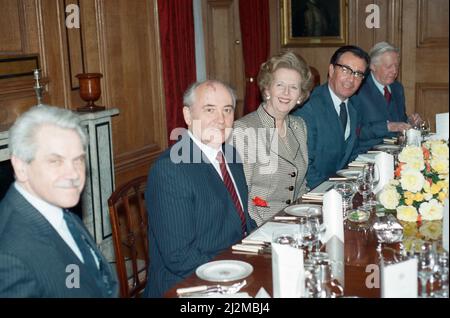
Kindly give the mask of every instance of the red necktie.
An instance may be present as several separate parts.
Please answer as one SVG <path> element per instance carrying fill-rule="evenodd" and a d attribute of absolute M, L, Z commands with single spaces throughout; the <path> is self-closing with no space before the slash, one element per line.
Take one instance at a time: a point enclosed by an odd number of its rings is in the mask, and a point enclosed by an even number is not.
<path fill-rule="evenodd" d="M 233 202 L 235 206 L 241 221 L 241 227 L 243 235 L 244 236 L 245 236 L 246 228 L 246 222 L 244 213 L 241 205 L 235 188 L 227 169 L 223 154 L 221 151 L 219 151 L 216 158 L 219 163 L 221 172 L 223 179 L 223 181 L 227 189 L 231 196 Z"/>
<path fill-rule="evenodd" d="M 386 100 L 387 103 L 389 104 L 391 100 L 391 92 L 390 94 L 389 90 L 387 86 L 384 86 L 384 96 Z"/>

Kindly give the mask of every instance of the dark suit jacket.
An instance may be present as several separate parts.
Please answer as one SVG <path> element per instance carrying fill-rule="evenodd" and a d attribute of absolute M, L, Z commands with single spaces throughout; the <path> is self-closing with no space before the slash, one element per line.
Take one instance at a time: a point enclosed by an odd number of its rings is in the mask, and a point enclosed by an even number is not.
<path fill-rule="evenodd" d="M 185 134 L 181 140 L 161 155 L 152 168 L 149 174 L 146 198 L 149 226 L 149 275 L 145 293 L 146 297 L 161 297 L 168 289 L 194 272 L 197 267 L 208 262 L 218 253 L 236 243 L 242 239 L 241 221 L 230 196 L 222 180 L 213 166 L 202 153 L 189 136 Z M 236 155 L 234 148 L 228 145 L 224 145 L 224 153 L 235 181 L 243 203 L 247 226 L 247 232 L 252 231 L 256 226 L 255 222 L 249 217 L 247 207 L 248 196 L 245 178 L 241 163 L 232 163 L 232 156 Z M 176 160 L 180 157 L 184 158 L 182 162 Z"/>
<path fill-rule="evenodd" d="M 108 295 L 107 290 L 103 289 L 96 284 L 93 276 L 42 214 L 40 213 L 11 185 L 6 195 L 0 204 L 0 297 L 54 297 L 58 298 L 75 297 L 109 297 L 118 295 L 117 279 L 104 257 L 101 262 L 105 265 L 105 273 L 111 284 L 112 295 Z M 96 246 L 93 240 L 79 219 L 77 218 L 80 230 L 84 232 L 92 248 Z M 79 269 L 79 288 L 69 288 L 66 286 L 74 286 L 76 271 L 73 265 Z"/>
<path fill-rule="evenodd" d="M 334 107 L 327 82 L 314 90 L 309 99 L 304 106 L 293 112 L 293 114 L 302 117 L 306 123 L 307 129 L 307 139 L 309 162 L 307 174 L 307 183 L 310 188 L 314 188 L 347 164 L 354 157 L 352 153 L 357 144 L 356 129 L 358 125 L 358 120 L 357 113 L 350 98 L 347 104 L 348 114 L 350 121 L 350 134 L 346 141 L 344 138 L 344 130 L 342 126 L 338 115 Z"/>
<path fill-rule="evenodd" d="M 392 133 L 387 130 L 387 121 L 396 122 L 407 122 L 407 116 L 405 110 L 405 99 L 403 86 L 397 81 L 390 85 L 391 93 L 392 94 L 390 102 L 388 106 L 383 94 L 377 88 L 371 75 L 368 75 L 358 92 L 352 99 L 354 102 L 360 118 L 361 129 L 359 138 L 358 153 L 364 153 L 375 145 L 382 143 L 383 139 L 395 136 L 398 133 Z"/>

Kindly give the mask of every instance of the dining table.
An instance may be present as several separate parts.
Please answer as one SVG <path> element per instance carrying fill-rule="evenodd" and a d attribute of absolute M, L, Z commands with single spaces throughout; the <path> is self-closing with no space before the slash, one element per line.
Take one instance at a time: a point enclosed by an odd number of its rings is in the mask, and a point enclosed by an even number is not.
<path fill-rule="evenodd" d="M 340 282 L 344 287 L 344 297 L 352 297 L 377 298 L 381 297 L 379 276 L 380 278 L 380 256 L 377 250 L 378 241 L 374 232 L 370 230 L 369 225 L 376 217 L 375 208 L 370 218 L 364 226 L 352 226 L 344 225 L 344 282 Z M 249 276 L 245 278 L 247 284 L 240 291 L 245 292 L 251 297 L 255 297 L 262 287 L 271 297 L 273 293 L 272 268 L 272 259 L 270 253 L 252 253 L 233 250 L 231 246 L 219 254 L 211 261 L 230 260 L 242 261 L 251 265 L 254 269 Z M 165 293 L 165 297 L 173 298 L 178 297 L 177 289 L 205 285 L 210 285 L 215 283 L 201 279 L 195 272 L 177 284 Z M 399 242 L 392 244 L 384 244 L 383 254 L 383 261 L 391 262 L 399 252 L 400 248 Z M 293 221 L 276 221 L 281 217 L 289 215 L 283 210 L 267 221 L 275 222 L 288 223 Z M 359 194 L 356 194 L 354 199 L 355 205 L 362 200 Z M 321 248 L 322 252 L 327 250 L 327 242 Z M 224 283 L 230 285 L 234 282 Z"/>

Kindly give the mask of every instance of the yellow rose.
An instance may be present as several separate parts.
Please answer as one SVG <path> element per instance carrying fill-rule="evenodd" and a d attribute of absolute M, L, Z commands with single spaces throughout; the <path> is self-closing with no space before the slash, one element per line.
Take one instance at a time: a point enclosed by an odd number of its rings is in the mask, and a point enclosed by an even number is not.
<path fill-rule="evenodd" d="M 400 198 L 400 196 L 396 189 L 392 187 L 386 187 L 381 193 L 379 197 L 380 203 L 387 209 L 393 210 L 394 209 L 398 206 Z"/>
<path fill-rule="evenodd" d="M 430 193 L 431 193 L 431 186 L 427 180 L 424 184 L 423 189 L 425 192 Z"/>
<path fill-rule="evenodd" d="M 413 200 L 415 196 L 416 195 L 408 191 L 407 191 L 405 192 L 404 193 L 404 197 L 407 199 Z"/>
<path fill-rule="evenodd" d="M 414 201 L 420 202 L 424 200 L 424 195 L 422 193 L 418 192 L 419 193 L 416 193 L 414 197 Z"/>
<path fill-rule="evenodd" d="M 404 171 L 403 169 L 401 176 L 400 181 L 402 188 L 408 191 L 415 193 L 421 191 L 424 185 L 425 181 L 423 174 L 419 171 L 411 169 L 405 169 Z"/>
<path fill-rule="evenodd" d="M 396 208 L 397 213 L 397 217 L 400 221 L 401 220 L 408 222 L 416 222 L 418 217 L 418 214 L 416 208 L 412 206 L 400 206 Z"/>
<path fill-rule="evenodd" d="M 430 191 L 433 195 L 439 193 L 441 189 L 439 185 L 437 184 L 433 184 L 431 187 L 431 191 Z"/>
<path fill-rule="evenodd" d="M 439 203 L 436 199 L 433 199 L 428 202 L 424 202 L 420 204 L 419 209 L 420 214 L 422 215 L 422 219 L 425 220 L 439 220 L 443 218 L 443 205 Z"/>
<path fill-rule="evenodd" d="M 440 192 L 438 195 L 438 197 L 439 201 L 443 203 L 448 196 L 447 193 L 443 192 Z"/>

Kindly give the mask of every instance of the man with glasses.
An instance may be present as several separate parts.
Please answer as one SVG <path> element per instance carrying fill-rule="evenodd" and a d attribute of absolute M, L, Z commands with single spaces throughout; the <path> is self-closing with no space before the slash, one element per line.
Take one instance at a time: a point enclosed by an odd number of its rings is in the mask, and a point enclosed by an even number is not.
<path fill-rule="evenodd" d="M 355 94 L 364 79 L 369 63 L 369 56 L 364 50 L 355 46 L 343 46 L 336 51 L 331 58 L 328 73 L 329 77 L 328 82 L 316 88 L 308 101 L 304 106 L 297 110 L 292 114 L 300 116 L 306 121 L 307 129 L 309 166 L 307 174 L 307 184 L 311 189 L 324 181 L 338 170 L 343 168 L 352 158 L 356 148 L 358 120 L 357 112 L 350 98 Z"/>
<path fill-rule="evenodd" d="M 393 137 L 404 130 L 411 128 L 411 125 L 418 125 L 422 120 L 416 112 L 408 117 L 405 112 L 405 101 L 404 90 L 402 84 L 396 81 L 399 71 L 400 58 L 399 49 L 386 42 L 379 42 L 371 49 L 369 54 L 371 59 L 370 66 L 371 73 L 367 77 L 357 94 L 354 98 L 355 106 L 359 112 L 361 123 L 361 132 L 359 138 L 358 152 L 362 153 L 383 141 L 383 138 Z"/>

